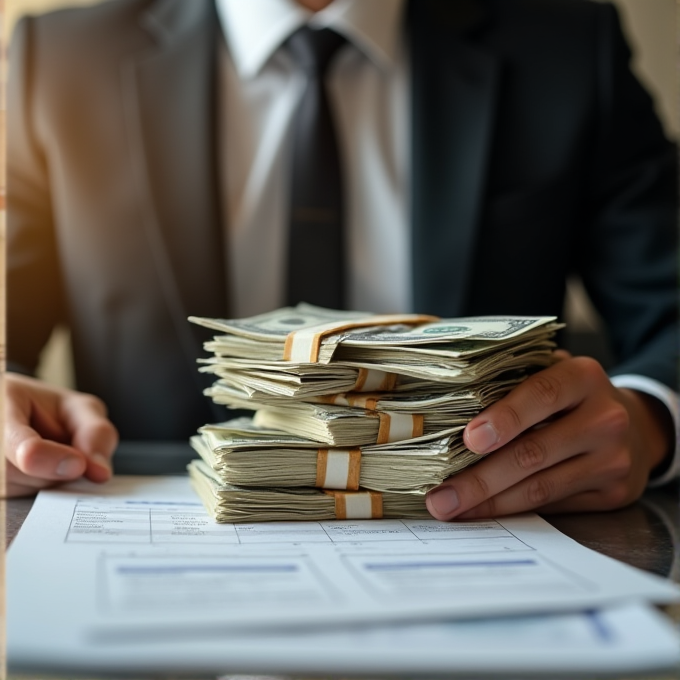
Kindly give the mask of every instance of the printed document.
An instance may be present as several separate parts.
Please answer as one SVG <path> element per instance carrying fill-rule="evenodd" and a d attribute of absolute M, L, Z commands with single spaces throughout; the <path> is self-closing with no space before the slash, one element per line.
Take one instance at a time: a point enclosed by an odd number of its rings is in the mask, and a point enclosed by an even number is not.
<path fill-rule="evenodd" d="M 432 651 L 433 669 L 447 661 L 424 639 L 455 638 L 472 651 L 462 631 L 534 628 L 573 640 L 573 645 L 612 650 L 611 639 L 624 640 L 622 620 L 643 619 L 649 629 L 660 627 L 659 645 L 674 639 L 655 612 L 639 607 L 619 607 L 631 601 L 678 602 L 679 589 L 668 581 L 634 569 L 580 546 L 534 515 L 454 523 L 431 520 L 379 520 L 215 525 L 183 477 L 120 477 L 103 486 L 80 482 L 58 490 L 41 492 L 9 552 L 7 562 L 8 658 L 13 670 L 47 663 L 55 667 L 114 668 L 116 659 L 125 658 L 137 668 L 157 668 L 159 663 L 203 658 L 207 668 L 262 669 L 269 657 L 269 670 L 352 669 L 346 650 L 355 648 L 357 636 L 376 644 L 359 645 L 356 670 L 389 666 L 389 656 L 409 658 L 417 666 Z M 503 621 L 459 621 L 470 618 L 522 615 L 522 623 Z M 299 648 L 311 645 L 316 651 L 303 663 Z M 267 638 L 271 656 L 254 653 Z M 584 611 L 591 613 L 552 617 L 547 614 Z M 404 637 L 422 642 L 409 650 Z M 406 634 L 407 626 L 427 621 Z M 336 628 L 319 631 L 321 623 Z"/>

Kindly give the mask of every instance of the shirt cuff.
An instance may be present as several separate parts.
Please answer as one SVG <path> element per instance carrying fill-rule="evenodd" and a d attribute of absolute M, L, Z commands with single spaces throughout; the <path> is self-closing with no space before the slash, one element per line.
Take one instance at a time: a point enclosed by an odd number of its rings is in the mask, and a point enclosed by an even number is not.
<path fill-rule="evenodd" d="M 633 389 L 648 394 L 657 398 L 668 408 L 674 423 L 675 435 L 675 447 L 670 463 L 666 468 L 663 473 L 654 478 L 649 480 L 648 487 L 655 487 L 660 486 L 678 477 L 680 473 L 680 395 L 665 385 L 651 378 L 634 374 L 615 375 L 609 379 L 615 387 Z"/>

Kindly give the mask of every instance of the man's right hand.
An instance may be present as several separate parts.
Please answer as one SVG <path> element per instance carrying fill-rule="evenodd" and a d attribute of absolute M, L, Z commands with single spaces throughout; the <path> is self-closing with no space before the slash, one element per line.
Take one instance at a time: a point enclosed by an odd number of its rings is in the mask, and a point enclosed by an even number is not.
<path fill-rule="evenodd" d="M 5 418 L 4 439 L 6 466 L 6 496 L 34 495 L 39 489 L 83 477 L 95 482 L 105 482 L 112 476 L 111 459 L 118 442 L 118 433 L 107 417 L 105 404 L 95 396 L 49 385 L 41 381 L 8 372 L 5 376 Z"/>

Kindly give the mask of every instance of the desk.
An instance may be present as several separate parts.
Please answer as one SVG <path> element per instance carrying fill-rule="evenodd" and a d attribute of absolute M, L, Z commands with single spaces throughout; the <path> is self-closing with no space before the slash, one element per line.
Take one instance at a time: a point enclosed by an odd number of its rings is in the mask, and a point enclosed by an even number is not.
<path fill-rule="evenodd" d="M 680 493 L 676 487 L 662 490 L 648 491 L 640 501 L 624 509 L 606 513 L 587 513 L 571 515 L 553 515 L 546 518 L 561 531 L 586 546 L 642 569 L 670 578 L 680 583 Z M 8 544 L 16 534 L 29 511 L 33 501 L 29 498 L 4 501 L 6 516 L 6 528 Z M 680 605 L 667 610 L 671 617 L 680 625 Z M 119 471 L 130 471 L 124 464 L 119 466 Z M 180 460 L 181 456 L 178 450 L 176 461 Z M 19 680 L 19 676 L 14 676 L 9 680 Z M 22 675 L 20 680 L 30 680 Z M 175 472 L 182 468 L 175 469 L 168 472 Z"/>

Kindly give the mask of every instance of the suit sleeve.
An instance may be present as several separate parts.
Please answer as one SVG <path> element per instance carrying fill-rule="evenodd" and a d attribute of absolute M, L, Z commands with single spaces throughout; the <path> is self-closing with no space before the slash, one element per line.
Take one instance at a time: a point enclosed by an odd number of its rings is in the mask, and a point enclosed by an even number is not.
<path fill-rule="evenodd" d="M 613 375 L 638 374 L 658 381 L 678 392 L 678 250 L 676 149 L 664 136 L 650 98 L 629 69 L 630 52 L 623 37 L 616 12 L 610 5 L 598 6 L 597 88 L 598 115 L 588 179 L 589 217 L 582 229 L 580 271 L 591 298 L 604 318 L 618 364 L 610 371 Z"/>
<path fill-rule="evenodd" d="M 7 347 L 8 369 L 31 373 L 35 370 L 41 350 L 49 338 L 55 325 L 65 321 L 65 316 L 59 260 L 59 250 L 54 228 L 52 196 L 50 190 L 50 172 L 37 130 L 36 69 L 35 21 L 25 17 L 17 25 L 10 46 L 7 109 Z"/>

